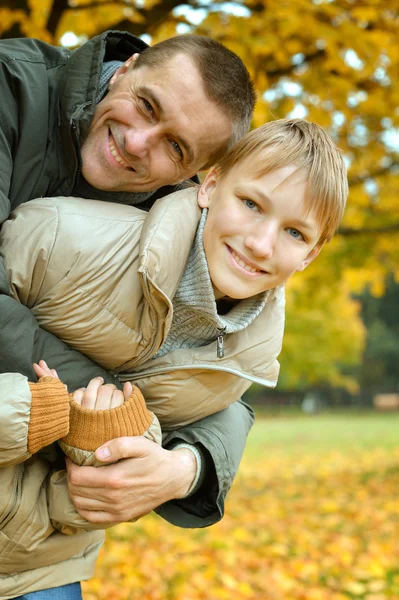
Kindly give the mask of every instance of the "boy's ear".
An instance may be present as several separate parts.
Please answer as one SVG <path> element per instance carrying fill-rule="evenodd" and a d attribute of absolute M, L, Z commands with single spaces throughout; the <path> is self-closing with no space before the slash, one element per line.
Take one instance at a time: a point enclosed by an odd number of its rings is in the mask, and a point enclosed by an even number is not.
<path fill-rule="evenodd" d="M 208 208 L 210 204 L 211 200 L 211 196 L 217 182 L 217 172 L 215 168 L 212 168 L 208 173 L 205 179 L 201 185 L 198 194 L 198 204 L 200 208 Z"/>
<path fill-rule="evenodd" d="M 140 54 L 136 53 L 128 58 L 121 66 L 117 68 L 110 80 L 109 83 L 109 88 L 110 90 L 118 77 L 125 74 L 131 65 L 132 65 L 133 68 L 135 63 L 136 62 L 139 55 Z"/>
<path fill-rule="evenodd" d="M 319 243 L 321 244 L 318 244 L 313 248 L 302 262 L 301 266 L 297 268 L 298 272 L 302 271 L 316 258 L 322 249 L 323 247 L 323 243 Z"/>

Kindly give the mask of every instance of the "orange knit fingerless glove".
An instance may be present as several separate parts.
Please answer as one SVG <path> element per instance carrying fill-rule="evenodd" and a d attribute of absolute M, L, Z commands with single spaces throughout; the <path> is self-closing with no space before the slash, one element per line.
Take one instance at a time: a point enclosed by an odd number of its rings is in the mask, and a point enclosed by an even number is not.
<path fill-rule="evenodd" d="M 32 454 L 37 452 L 42 448 L 60 439 L 68 433 L 70 406 L 68 393 L 66 387 L 60 380 L 47 376 L 39 379 L 37 383 L 28 382 L 32 397 L 28 435 L 28 452 Z"/>
<path fill-rule="evenodd" d="M 95 410 L 84 408 L 77 404 L 70 394 L 70 426 L 68 435 L 62 439 L 67 445 L 84 450 L 94 451 L 104 443 L 118 437 L 127 436 L 140 436 L 148 429 L 152 422 L 154 416 L 146 407 L 144 398 L 139 389 L 134 386 L 131 396 L 120 406 L 106 410 Z"/>

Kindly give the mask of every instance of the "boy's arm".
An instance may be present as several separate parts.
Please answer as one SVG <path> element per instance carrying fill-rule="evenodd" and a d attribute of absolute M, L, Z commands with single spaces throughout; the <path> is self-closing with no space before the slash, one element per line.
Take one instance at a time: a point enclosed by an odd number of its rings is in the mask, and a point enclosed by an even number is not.
<path fill-rule="evenodd" d="M 68 433 L 69 425 L 69 398 L 65 387 L 59 380 L 52 377 L 42 377 L 38 383 L 29 383 L 26 377 L 13 373 L 2 373 L 0 377 L 1 400 L 0 405 L 0 438 L 1 442 L 0 457 L 0 467 L 5 467 L 17 464 L 25 461 L 44 447 L 52 443 Z"/>

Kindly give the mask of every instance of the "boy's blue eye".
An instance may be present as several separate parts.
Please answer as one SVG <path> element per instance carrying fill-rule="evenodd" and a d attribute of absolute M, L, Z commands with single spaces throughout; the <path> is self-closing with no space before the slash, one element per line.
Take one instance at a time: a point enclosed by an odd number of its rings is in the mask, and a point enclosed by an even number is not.
<path fill-rule="evenodd" d="M 244 204 L 250 209 L 252 210 L 256 210 L 258 208 L 256 203 L 253 201 L 249 199 L 243 199 Z"/>
<path fill-rule="evenodd" d="M 303 236 L 297 229 L 293 228 L 289 228 L 288 230 L 291 236 L 295 239 L 303 239 Z"/>

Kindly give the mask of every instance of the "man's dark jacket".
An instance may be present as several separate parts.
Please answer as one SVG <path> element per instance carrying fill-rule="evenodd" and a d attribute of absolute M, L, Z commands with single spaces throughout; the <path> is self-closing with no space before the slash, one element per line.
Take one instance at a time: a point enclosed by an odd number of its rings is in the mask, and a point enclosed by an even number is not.
<path fill-rule="evenodd" d="M 10 212 L 22 203 L 41 196 L 71 196 L 81 168 L 80 141 L 87 134 L 95 109 L 103 60 L 124 60 L 147 47 L 143 41 L 127 33 L 110 31 L 98 36 L 74 52 L 30 39 L 0 40 L 0 223 L 7 219 Z M 184 500 L 168 502 L 157 510 L 170 523 L 183 527 L 203 527 L 215 522 L 223 516 L 224 499 L 238 468 L 247 435 L 253 421 L 252 410 L 244 403 L 238 402 L 223 411 L 169 434 L 164 442 L 168 449 L 181 442 L 199 445 L 208 459 L 204 485 L 192 496 Z M 67 347 L 62 341 L 40 328 L 29 310 L 10 296 L 6 273 L 1 262 L 0 267 L 0 372 L 19 372 L 34 380 L 32 363 L 44 358 L 71 390 L 86 385 L 92 377 L 102 375 L 106 381 L 118 384 L 116 380 L 83 355 Z M 165 187 L 155 193 L 153 199 L 171 192 L 173 187 Z M 125 195 L 116 200 L 125 202 Z"/>

